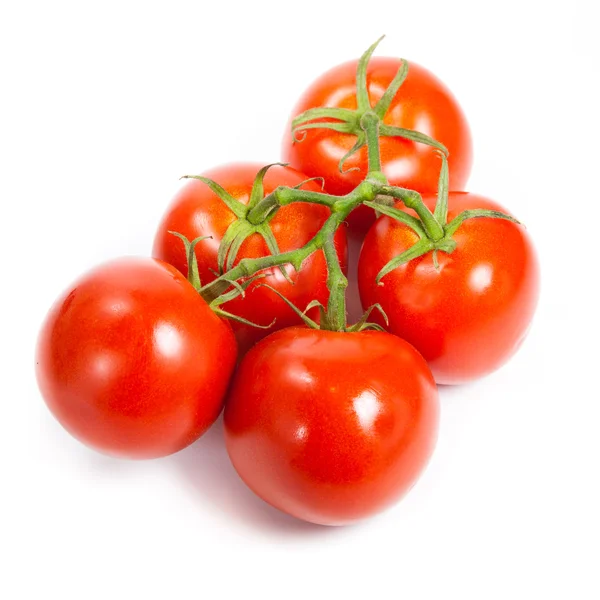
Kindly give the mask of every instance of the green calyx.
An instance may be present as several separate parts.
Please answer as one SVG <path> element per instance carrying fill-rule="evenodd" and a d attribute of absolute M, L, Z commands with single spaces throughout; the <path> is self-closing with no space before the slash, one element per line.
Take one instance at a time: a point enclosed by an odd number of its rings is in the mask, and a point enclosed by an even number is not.
<path fill-rule="evenodd" d="M 248 220 L 259 220 L 266 215 L 266 219 L 282 206 L 295 202 L 306 202 L 324 205 L 330 208 L 331 213 L 315 236 L 302 247 L 289 251 L 256 258 L 244 258 L 224 274 L 206 285 L 200 290 L 203 297 L 210 302 L 224 293 L 230 286 L 229 280 L 237 280 L 249 277 L 262 270 L 290 264 L 297 272 L 301 270 L 303 262 L 314 252 L 322 250 L 326 259 L 328 272 L 327 283 L 330 292 L 326 316 L 320 327 L 338 331 L 346 330 L 345 290 L 347 285 L 347 280 L 339 264 L 339 259 L 335 246 L 335 234 L 352 210 L 358 206 L 366 199 L 374 200 L 380 187 L 368 181 L 364 181 L 347 195 L 339 197 L 323 193 L 284 187 L 279 187 L 262 199 L 248 214 Z"/>
<path fill-rule="evenodd" d="M 211 300 L 209 304 L 214 313 L 222 317 L 240 322 L 250 326 L 262 329 L 270 328 L 275 322 L 275 319 L 269 325 L 259 325 L 229 312 L 221 308 L 223 304 L 230 301 L 239 296 L 245 297 L 245 291 L 251 283 L 257 280 L 268 276 L 268 274 L 260 273 L 256 273 L 240 283 L 233 279 L 223 279 L 227 282 L 229 289 L 216 298 Z M 170 230 L 169 233 L 179 238 L 185 246 L 188 270 L 188 280 L 195 290 L 203 296 L 195 248 L 198 243 L 206 239 L 211 239 L 211 236 L 202 236 L 190 241 L 185 235 Z"/>
<path fill-rule="evenodd" d="M 236 220 L 229 226 L 224 235 L 219 246 L 217 260 L 218 274 L 222 274 L 232 268 L 242 245 L 250 236 L 257 234 L 262 237 L 272 255 L 279 254 L 278 244 L 268 222 L 275 214 L 274 210 L 269 210 L 257 218 L 254 209 L 264 198 L 264 178 L 268 170 L 274 166 L 288 166 L 283 163 L 272 163 L 259 170 L 253 183 L 248 204 L 242 203 L 216 182 L 203 176 L 184 176 L 184 178 L 191 178 L 199 180 L 206 184 L 232 212 L 236 216 Z M 281 272 L 288 282 L 293 283 L 284 266 L 280 266 Z"/>
<path fill-rule="evenodd" d="M 367 78 L 368 62 L 384 35 L 362 55 L 358 62 L 356 77 L 356 92 L 357 108 L 353 110 L 336 107 L 326 107 L 310 108 L 292 120 L 292 134 L 295 142 L 301 142 L 305 139 L 307 131 L 311 129 L 326 129 L 356 136 L 356 142 L 340 160 L 338 165 L 340 172 L 344 172 L 343 166 L 346 160 L 366 145 L 369 153 L 369 171 L 380 170 L 378 137 L 398 137 L 431 146 L 447 155 L 448 151 L 443 144 L 420 132 L 384 124 L 383 120 L 389 109 L 392 102 L 407 76 L 409 67 L 406 60 L 402 60 L 400 68 L 384 93 L 373 107 L 368 90 Z"/>
<path fill-rule="evenodd" d="M 195 251 L 196 245 L 201 241 L 207 239 L 211 239 L 211 236 L 201 236 L 190 242 L 188 238 L 182 234 L 174 231 L 167 232 L 177 237 L 183 242 L 185 248 L 188 271 L 188 280 L 197 292 L 201 290 L 201 283 Z"/>
<path fill-rule="evenodd" d="M 220 306 L 239 296 L 244 297 L 247 288 L 254 282 L 259 279 L 265 278 L 269 274 L 258 273 L 246 279 L 240 283 L 234 280 L 227 280 L 231 285 L 232 289 L 213 300 L 209 304 L 214 313 L 222 317 L 259 329 L 269 329 L 275 324 L 276 320 L 274 318 L 269 324 L 261 325 L 253 322 L 225 310 Z"/>
<path fill-rule="evenodd" d="M 365 204 L 388 216 L 397 220 L 408 226 L 418 235 L 419 239 L 414 245 L 392 259 L 381 269 L 376 278 L 378 285 L 384 285 L 381 281 L 386 275 L 395 269 L 415 259 L 433 251 L 433 260 L 435 268 L 439 270 L 439 265 L 437 255 L 439 251 L 450 254 L 455 250 L 457 245 L 453 236 L 459 228 L 466 220 L 474 218 L 499 218 L 519 223 L 516 219 L 502 212 L 485 209 L 477 209 L 465 210 L 448 223 L 449 176 L 447 159 L 445 153 L 439 152 L 442 163 L 438 187 L 436 206 L 432 213 L 423 202 L 421 196 L 417 192 L 396 187 L 384 186 L 380 189 L 384 197 L 382 202 L 365 202 Z M 401 200 L 407 207 L 416 211 L 419 218 L 414 217 L 403 211 L 385 204 L 389 197 Z"/>
<path fill-rule="evenodd" d="M 375 304 L 369 307 L 358 322 L 352 325 L 347 325 L 344 318 L 344 323 L 342 328 L 337 326 L 337 317 L 331 315 L 328 310 L 322 303 L 317 300 L 311 301 L 302 311 L 287 298 L 277 290 L 267 284 L 261 284 L 260 287 L 265 287 L 273 292 L 285 302 L 288 306 L 302 321 L 304 325 L 312 329 L 316 329 L 345 332 L 358 332 L 368 330 L 372 330 L 385 331 L 379 324 L 367 321 L 373 310 L 378 310 L 382 315 L 387 325 L 389 319 L 380 304 Z M 311 309 L 316 307 L 319 309 L 319 323 L 310 318 L 307 314 Z"/>

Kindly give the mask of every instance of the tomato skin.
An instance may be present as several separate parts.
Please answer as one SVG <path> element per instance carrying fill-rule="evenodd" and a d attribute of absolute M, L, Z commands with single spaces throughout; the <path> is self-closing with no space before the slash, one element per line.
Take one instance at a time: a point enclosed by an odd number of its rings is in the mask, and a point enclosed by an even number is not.
<path fill-rule="evenodd" d="M 174 199 L 160 223 L 154 242 L 153 255 L 173 265 L 187 276 L 187 263 L 183 243 L 168 231 L 177 231 L 192 240 L 200 236 L 212 236 L 212 239 L 200 242 L 196 247 L 199 272 L 203 285 L 215 279 L 218 247 L 229 225 L 235 221 L 235 215 L 204 183 L 192 179 L 187 182 Z M 232 325 L 242 353 L 259 340 L 276 330 L 302 322 L 285 303 L 271 291 L 258 285 L 265 283 L 276 289 L 302 310 L 315 298 L 325 305 L 329 296 L 326 285 L 327 269 L 323 254 L 317 251 L 305 261 L 300 272 L 295 272 L 291 266 L 285 267 L 295 285 L 288 284 L 278 267 L 266 270 L 268 277 L 249 286 L 245 298 L 240 297 L 223 305 L 224 309 L 258 324 L 267 325 L 275 318 L 276 322 L 272 328 L 263 330 L 232 321 Z M 311 240 L 331 213 L 326 206 L 304 203 L 294 203 L 280 209 L 270 223 L 281 253 L 299 248 Z M 224 187 L 233 197 L 247 205 L 255 175 L 263 165 L 258 164 L 236 163 L 215 168 L 203 173 Z M 265 195 L 271 192 L 278 186 L 294 186 L 306 180 L 307 176 L 291 168 L 275 166 L 269 169 L 264 180 Z M 241 246 L 234 264 L 243 258 L 256 258 L 271 254 L 262 237 L 254 233 Z M 336 245 L 344 271 L 347 263 L 347 240 L 344 228 L 340 228 L 336 235 Z M 313 181 L 302 186 L 305 190 L 320 191 L 321 187 Z M 316 318 L 318 311 L 309 311 L 310 316 Z"/>
<path fill-rule="evenodd" d="M 322 106 L 356 109 L 356 69 L 358 61 L 354 60 L 337 66 L 322 75 L 309 86 L 293 110 L 283 139 L 282 152 L 283 160 L 311 177 L 320 176 L 325 177 L 325 188 L 330 194 L 345 195 L 359 184 L 366 175 L 368 163 L 366 146 L 344 162 L 344 173 L 339 173 L 338 162 L 355 142 L 357 136 L 324 129 L 307 130 L 304 141 L 294 143 L 291 133 L 291 119 L 309 109 Z M 464 113 L 450 90 L 432 72 L 410 61 L 408 75 L 393 101 L 384 119 L 385 124 L 419 131 L 444 144 L 449 151 L 450 190 L 463 190 L 468 180 L 472 164 L 472 143 L 470 130 Z M 432 147 L 399 138 L 381 137 L 380 142 L 382 169 L 391 184 L 423 192 L 433 192 L 437 190 L 441 161 Z M 372 107 L 379 100 L 391 82 L 401 64 L 401 59 L 386 57 L 373 57 L 369 63 L 367 73 L 367 84 Z M 350 215 L 348 220 L 352 228 L 365 232 L 375 219 L 373 211 L 362 205 Z"/>
<path fill-rule="evenodd" d="M 102 264 L 83 275 L 60 296 L 47 315 L 38 338 L 36 368 L 39 387 L 50 410 L 67 431 L 85 444 L 103 453 L 125 458 L 156 458 L 176 452 L 196 440 L 214 421 L 220 413 L 237 354 L 236 342 L 229 325 L 217 317 L 194 289 L 176 269 L 161 261 L 144 258 L 122 258 Z"/>
<path fill-rule="evenodd" d="M 399 338 L 380 332 L 342 333 L 295 327 L 277 332 L 257 344 L 241 361 L 228 396 L 224 416 L 227 450 L 234 466 L 245 483 L 260 497 L 275 507 L 305 521 L 327 525 L 347 524 L 381 511 L 396 501 L 410 489 L 426 465 L 435 445 L 439 415 L 438 395 L 434 380 L 425 362 L 414 348 Z"/>
<path fill-rule="evenodd" d="M 378 286 L 374 281 L 381 268 L 395 256 L 412 246 L 417 239 L 416 235 L 404 225 L 388 217 L 381 217 L 368 232 L 360 253 L 358 279 L 362 306 L 380 303 L 389 318 L 389 331 L 412 343 L 429 363 L 438 384 L 459 384 L 485 376 L 502 366 L 517 350 L 527 333 L 536 308 L 539 292 L 539 266 L 531 239 L 523 226 L 502 219 L 482 218 L 466 220 L 454 235 L 458 248 L 451 254 L 438 252 L 439 272 L 434 267 L 432 252 L 396 269 L 382 279 L 383 286 Z M 486 208 L 507 212 L 504 208 L 487 198 L 471 193 L 451 193 L 449 199 L 449 220 L 465 209 Z M 425 203 L 433 210 L 435 196 L 424 196 Z"/>

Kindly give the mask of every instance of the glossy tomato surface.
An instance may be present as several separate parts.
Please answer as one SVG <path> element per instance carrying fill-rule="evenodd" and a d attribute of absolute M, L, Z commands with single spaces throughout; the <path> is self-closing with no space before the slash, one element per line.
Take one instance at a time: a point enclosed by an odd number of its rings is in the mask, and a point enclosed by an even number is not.
<path fill-rule="evenodd" d="M 36 360 L 39 387 L 49 408 L 64 428 L 85 444 L 101 452 L 127 458 L 155 458 L 176 452 L 196 440 L 214 421 L 220 412 L 237 353 L 235 340 L 229 325 L 218 318 L 188 282 L 175 268 L 158 260 L 143 258 L 122 258 L 101 265 L 82 276 L 64 292 L 48 313 L 39 337 Z"/>
<path fill-rule="evenodd" d="M 436 386 L 426 363 L 413 347 L 397 337 L 381 332 L 341 333 L 294 327 L 277 332 L 257 344 L 243 359 L 236 374 L 226 405 L 224 420 L 228 453 L 239 475 L 256 494 L 275 507 L 300 519 L 319 524 L 342 525 L 370 516 L 394 503 L 412 487 L 426 465 L 435 445 L 438 423 L 438 399 Z"/>
<path fill-rule="evenodd" d="M 434 267 L 432 252 L 392 271 L 382 279 L 383 287 L 375 283 L 376 275 L 387 262 L 413 245 L 419 239 L 408 227 L 388 217 L 381 217 L 368 232 L 360 253 L 358 281 L 363 307 L 379 302 L 389 318 L 389 330 L 413 344 L 429 363 L 437 382 L 445 384 L 458 384 L 485 376 L 502 366 L 517 350 L 527 333 L 536 307 L 539 291 L 539 267 L 532 241 L 524 227 L 506 220 L 490 218 L 478 218 L 465 221 L 454 236 L 458 248 L 451 254 L 438 252 L 439 270 Z M 482 196 L 469 193 L 451 193 L 449 199 L 449 220 L 465 209 L 486 208 L 508 212 L 498 204 Z M 432 210 L 436 198 L 427 195 L 424 199 Z"/>
<path fill-rule="evenodd" d="M 216 278 L 218 247 L 227 229 L 237 218 L 232 212 L 205 183 L 193 179 L 188 181 L 174 199 L 162 220 L 155 238 L 153 255 L 168 262 L 187 276 L 187 263 L 182 241 L 167 232 L 176 231 L 191 239 L 201 236 L 213 236 L 195 246 L 199 272 L 203 285 Z M 300 272 L 295 272 L 291 266 L 285 267 L 294 284 L 287 282 L 279 268 L 265 270 L 267 278 L 250 285 L 244 298 L 240 297 L 222 306 L 228 311 L 258 324 L 265 325 L 276 319 L 274 327 L 266 331 L 231 321 L 242 352 L 272 331 L 302 322 L 289 307 L 269 289 L 258 286 L 263 282 L 275 288 L 302 310 L 315 298 L 325 305 L 328 297 L 326 285 L 326 264 L 322 252 L 316 252 L 305 261 Z M 280 251 L 284 252 L 302 247 L 313 238 L 330 214 L 326 206 L 303 203 L 294 203 L 280 209 L 270 223 Z M 255 176 L 263 165 L 246 163 L 221 166 L 202 174 L 218 183 L 243 204 L 248 204 Z M 291 168 L 274 166 L 267 173 L 264 180 L 265 195 L 279 186 L 295 186 L 306 180 L 307 176 Z M 271 254 L 260 234 L 252 234 L 241 246 L 234 264 L 243 258 L 255 258 Z M 347 262 L 347 243 L 345 229 L 341 227 L 336 235 L 336 245 L 344 270 Z M 312 181 L 302 187 L 307 190 L 320 191 L 321 187 Z"/>
<path fill-rule="evenodd" d="M 338 169 L 338 162 L 355 143 L 357 136 L 324 129 L 309 129 L 303 141 L 294 142 L 291 133 L 291 119 L 311 108 L 323 106 L 356 109 L 356 73 L 357 61 L 351 61 L 335 67 L 322 75 L 309 86 L 293 110 L 283 141 L 282 154 L 283 160 L 310 176 L 323 176 L 328 193 L 342 195 L 348 193 L 366 176 L 368 164 L 366 146 L 345 161 L 343 174 Z M 384 123 L 421 132 L 444 144 L 449 151 L 450 189 L 463 191 L 472 167 L 472 144 L 470 130 L 464 113 L 450 90 L 432 72 L 410 61 L 408 76 L 397 93 L 384 119 Z M 391 184 L 423 192 L 436 191 L 440 168 L 440 159 L 432 147 L 399 138 L 382 137 L 380 141 L 382 168 Z M 379 100 L 393 79 L 401 64 L 401 60 L 396 58 L 376 57 L 369 62 L 367 73 L 367 85 L 372 107 Z M 355 228 L 365 230 L 375 221 L 374 212 L 366 207 L 359 207 L 349 216 L 349 223 Z"/>

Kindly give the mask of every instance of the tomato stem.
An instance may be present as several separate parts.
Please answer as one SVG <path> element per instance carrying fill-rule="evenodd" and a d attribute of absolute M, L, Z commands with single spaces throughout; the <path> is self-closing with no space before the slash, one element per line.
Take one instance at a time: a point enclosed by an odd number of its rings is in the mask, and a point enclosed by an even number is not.
<path fill-rule="evenodd" d="M 339 197 L 320 192 L 316 192 L 281 186 L 266 196 L 249 211 L 246 217 L 251 224 L 260 224 L 273 217 L 278 208 L 296 202 L 304 202 L 324 205 L 330 207 L 332 207 Z"/>
<path fill-rule="evenodd" d="M 437 220 L 434 215 L 424 203 L 420 194 L 413 190 L 391 186 L 384 186 L 380 193 L 401 200 L 409 208 L 415 211 L 422 223 L 427 235 L 431 240 L 436 241 L 441 240 L 445 235 L 443 227 Z"/>
<path fill-rule="evenodd" d="M 344 331 L 346 327 L 346 302 L 345 293 L 348 285 L 348 281 L 341 268 L 334 241 L 335 230 L 328 235 L 323 246 L 323 251 L 325 256 L 328 272 L 327 285 L 329 292 L 328 304 L 326 318 L 322 328 L 335 331 Z"/>
<path fill-rule="evenodd" d="M 361 127 L 365 133 L 368 152 L 368 168 L 369 172 L 381 172 L 380 144 L 379 129 L 380 119 L 373 111 L 367 111 L 362 115 L 360 122 Z"/>

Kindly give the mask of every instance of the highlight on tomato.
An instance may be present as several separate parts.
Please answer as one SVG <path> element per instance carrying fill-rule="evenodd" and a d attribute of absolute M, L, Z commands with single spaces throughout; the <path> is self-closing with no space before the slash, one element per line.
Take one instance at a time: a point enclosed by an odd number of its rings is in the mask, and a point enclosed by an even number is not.
<path fill-rule="evenodd" d="M 221 411 L 226 391 L 237 357 L 236 341 L 230 327 L 215 314 L 180 272 L 165 262 L 148 258 L 120 258 L 103 264 L 89 271 L 68 287 L 51 308 L 42 327 L 37 346 L 36 369 L 39 386 L 46 404 L 63 427 L 83 443 L 101 452 L 119 457 L 140 459 L 162 457 L 178 451 L 195 441 L 214 422 Z"/>
<path fill-rule="evenodd" d="M 414 484 L 424 469 L 433 451 L 437 436 L 439 411 L 436 385 L 425 361 L 411 345 L 396 336 L 380 331 L 343 332 L 294 327 L 273 333 L 253 347 L 241 361 L 228 396 L 224 417 L 227 450 L 235 468 L 245 483 L 261 498 L 278 509 L 305 521 L 328 525 L 348 524 L 380 512 L 399 500 Z"/>
<path fill-rule="evenodd" d="M 380 150 L 382 169 L 390 184 L 422 192 L 432 192 L 437 189 L 439 166 L 436 149 L 445 149 L 448 154 L 451 190 L 463 190 L 467 183 L 472 165 L 472 140 L 468 122 L 457 100 L 448 87 L 432 73 L 418 64 L 391 57 L 371 57 L 377 41 L 361 58 L 338 65 L 319 76 L 305 91 L 292 111 L 282 144 L 282 159 L 310 177 L 321 176 L 325 181 L 325 188 L 329 193 L 341 195 L 348 193 L 366 177 L 368 169 L 368 155 L 365 135 L 361 127 L 361 117 L 367 110 L 379 116 Z M 373 212 L 361 205 L 349 217 L 350 227 L 365 232 L 375 219 Z"/>
<path fill-rule="evenodd" d="M 533 243 L 526 229 L 520 224 L 509 218 L 507 211 L 495 202 L 478 194 L 451 192 L 448 197 L 448 224 L 445 229 L 454 244 L 450 253 L 431 249 L 393 268 L 385 268 L 389 263 L 423 242 L 417 233 L 406 224 L 386 215 L 381 216 L 368 232 L 360 253 L 358 269 L 359 290 L 363 306 L 380 303 L 390 323 L 377 320 L 382 326 L 411 343 L 427 360 L 438 383 L 445 384 L 465 383 L 484 376 L 500 368 L 519 348 L 528 331 L 536 308 L 539 292 L 539 267 Z M 424 195 L 423 201 L 433 211 L 436 204 L 436 195 Z M 406 213 L 413 212 L 397 206 Z"/>
<path fill-rule="evenodd" d="M 301 187 L 305 190 L 320 191 L 322 187 L 315 181 L 308 181 L 308 176 L 284 165 L 263 166 L 255 163 L 235 163 L 214 168 L 189 180 L 175 197 L 162 219 L 155 237 L 153 255 L 173 265 L 186 276 L 188 272 L 188 262 L 184 246 L 171 232 L 178 232 L 191 240 L 200 236 L 211 236 L 195 248 L 199 274 L 204 284 L 211 282 L 221 273 L 238 264 L 244 258 L 256 258 L 297 249 L 309 242 L 316 234 L 331 212 L 326 206 L 297 202 L 280 208 L 262 223 L 251 223 L 248 219 L 249 210 L 278 186 Z M 255 283 L 251 283 L 245 294 L 225 304 L 226 310 L 253 323 L 265 326 L 274 321 L 271 328 L 259 328 L 235 321 L 231 321 L 242 354 L 254 343 L 273 331 L 302 322 L 279 296 Z M 306 306 L 312 299 L 326 304 L 328 296 L 326 263 L 322 252 L 316 252 L 305 260 L 299 273 L 289 264 L 283 268 L 275 267 L 264 271 L 270 285 L 298 306 Z M 344 271 L 347 263 L 347 244 L 345 228 L 340 228 L 335 235 L 335 245 Z M 319 312 L 311 308 L 309 315 L 316 316 Z"/>

